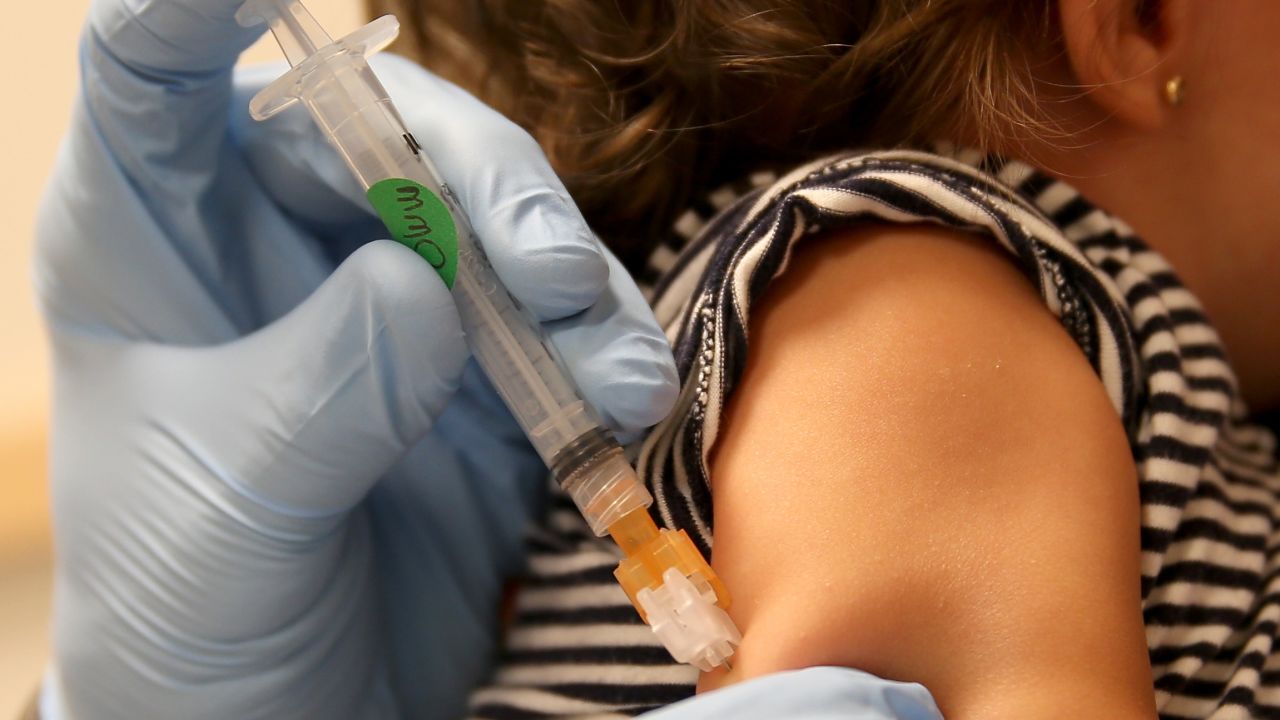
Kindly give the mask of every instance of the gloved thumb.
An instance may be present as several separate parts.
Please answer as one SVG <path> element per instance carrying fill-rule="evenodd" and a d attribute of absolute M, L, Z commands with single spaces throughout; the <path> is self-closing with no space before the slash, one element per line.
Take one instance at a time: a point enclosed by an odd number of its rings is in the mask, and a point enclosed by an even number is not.
<path fill-rule="evenodd" d="M 432 268 L 407 248 L 386 240 L 369 243 L 350 256 L 306 301 L 278 321 L 233 343 L 196 351 L 190 391 L 178 400 L 182 427 L 190 428 L 188 441 L 222 480 L 252 501 L 286 516 L 313 518 L 341 513 L 358 503 L 375 481 L 427 432 L 457 387 L 468 352 L 452 297 Z"/>

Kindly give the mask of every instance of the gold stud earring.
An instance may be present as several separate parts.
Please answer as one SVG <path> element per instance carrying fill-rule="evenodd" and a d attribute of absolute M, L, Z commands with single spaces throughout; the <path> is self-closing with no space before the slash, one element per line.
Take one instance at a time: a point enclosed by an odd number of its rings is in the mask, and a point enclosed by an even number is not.
<path fill-rule="evenodd" d="M 1182 104 L 1185 98 L 1185 83 L 1184 78 L 1180 75 L 1175 75 L 1167 80 L 1164 86 L 1164 94 L 1166 102 L 1172 107 L 1176 107 Z"/>

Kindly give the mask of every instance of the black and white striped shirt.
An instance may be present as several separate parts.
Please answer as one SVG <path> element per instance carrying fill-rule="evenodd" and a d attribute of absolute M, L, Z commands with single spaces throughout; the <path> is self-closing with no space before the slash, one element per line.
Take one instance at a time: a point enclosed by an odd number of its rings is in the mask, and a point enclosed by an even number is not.
<path fill-rule="evenodd" d="M 656 499 L 652 513 L 661 526 L 686 530 L 706 554 L 713 541 L 707 458 L 719 430 L 722 411 L 745 367 L 747 312 L 771 281 L 785 271 L 791 248 L 807 235 L 863 222 L 932 222 L 985 235 L 1007 250 L 1092 363 L 1126 429 L 1137 464 L 1141 502 L 1143 607 L 1157 704 L 1162 719 L 1280 717 L 1280 649 L 1275 645 L 1280 611 L 1276 509 L 1280 482 L 1275 435 L 1249 420 L 1221 344 L 1198 303 L 1160 256 L 1148 248 L 1119 220 L 1096 208 L 1067 185 L 1018 163 L 941 146 L 936 155 L 905 150 L 850 154 L 823 159 L 776 178 L 765 173 L 715 193 L 678 220 L 672 237 L 655 251 L 641 280 L 674 347 L 683 388 L 674 412 L 631 450 Z M 611 575 L 619 556 L 609 540 L 594 538 L 567 498 L 554 489 L 551 510 L 529 542 L 529 573 L 516 599 L 516 613 L 496 675 L 472 696 L 471 713 L 484 718 L 629 717 L 689 696 L 698 671 L 674 663 L 640 620 Z"/>

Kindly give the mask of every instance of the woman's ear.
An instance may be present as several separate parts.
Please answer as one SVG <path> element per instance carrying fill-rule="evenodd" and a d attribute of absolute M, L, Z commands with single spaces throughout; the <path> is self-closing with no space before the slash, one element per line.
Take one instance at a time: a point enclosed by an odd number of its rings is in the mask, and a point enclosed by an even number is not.
<path fill-rule="evenodd" d="M 1153 129 L 1162 125 L 1168 116 L 1169 106 L 1165 101 L 1165 85 L 1170 77 L 1179 74 L 1176 61 L 1188 29 L 1187 0 L 1059 0 L 1059 19 L 1065 51 L 1076 81 L 1091 101 L 1105 114 L 1142 129 Z"/>

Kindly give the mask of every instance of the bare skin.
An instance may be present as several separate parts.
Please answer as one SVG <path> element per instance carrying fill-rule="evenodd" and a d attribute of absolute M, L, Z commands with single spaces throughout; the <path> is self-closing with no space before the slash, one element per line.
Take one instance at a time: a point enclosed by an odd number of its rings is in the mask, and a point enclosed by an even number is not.
<path fill-rule="evenodd" d="M 1276 209 L 1280 186 L 1280 84 L 1274 80 L 1280 57 L 1280 4 L 1264 0 L 1240 0 L 1226 3 L 1191 0 L 1163 0 L 1158 28 L 1142 28 L 1122 0 L 1059 0 L 1061 24 L 1067 45 L 1042 68 L 1051 83 L 1094 90 L 1048 106 L 1078 136 L 1065 144 L 1043 144 L 1032 153 L 1039 164 L 1059 174 L 1094 201 L 1125 220 L 1145 240 L 1169 260 L 1187 286 L 1200 299 L 1220 333 L 1239 378 L 1242 395 L 1254 412 L 1280 409 L 1280 373 L 1275 372 L 1275 358 L 1280 357 L 1280 214 Z M 1184 103 L 1174 108 L 1164 98 L 1164 83 L 1173 76 L 1182 76 L 1186 87 Z"/>
<path fill-rule="evenodd" d="M 732 678 L 704 675 L 702 689 L 776 671 L 816 665 L 840 665 L 925 684 L 948 719 L 1054 717 L 1150 718 L 1154 711 L 1139 599 L 1138 507 L 1134 464 L 1118 418 L 1085 358 L 1018 272 L 986 241 L 923 226 L 869 229 L 828 238 L 802 252 L 750 322 L 754 348 L 742 386 L 733 398 L 712 468 L 716 540 L 714 565 L 736 597 L 732 614 L 745 633 Z"/>
<path fill-rule="evenodd" d="M 817 240 L 803 248 L 751 317 L 752 354 L 742 383 L 730 403 L 711 467 L 715 506 L 715 567 L 735 593 L 733 616 L 745 633 L 733 673 L 704 674 L 700 691 L 783 669 L 832 664 L 922 683 L 932 691 L 947 719 L 1059 717 L 1152 718 L 1155 712 L 1139 596 L 1139 510 L 1133 461 L 1115 412 L 1085 359 L 1024 280 L 989 242 L 932 227 L 866 227 Z M 1076 133 L 1072 142 L 1031 146 L 1029 156 L 1119 216 L 1171 261 L 1220 330 L 1252 410 L 1279 408 L 1280 304 L 1280 214 L 1271 209 L 1280 186 L 1280 86 L 1272 77 L 1280 62 L 1280 4 L 1263 0 L 1217 3 L 1176 0 L 1156 2 L 1155 23 L 1142 22 L 1129 0 L 1059 0 L 1062 44 L 1046 49 L 1036 68 L 1052 119 Z M 1165 101 L 1164 84 L 1174 74 L 1184 77 L 1187 100 L 1176 108 Z"/>

